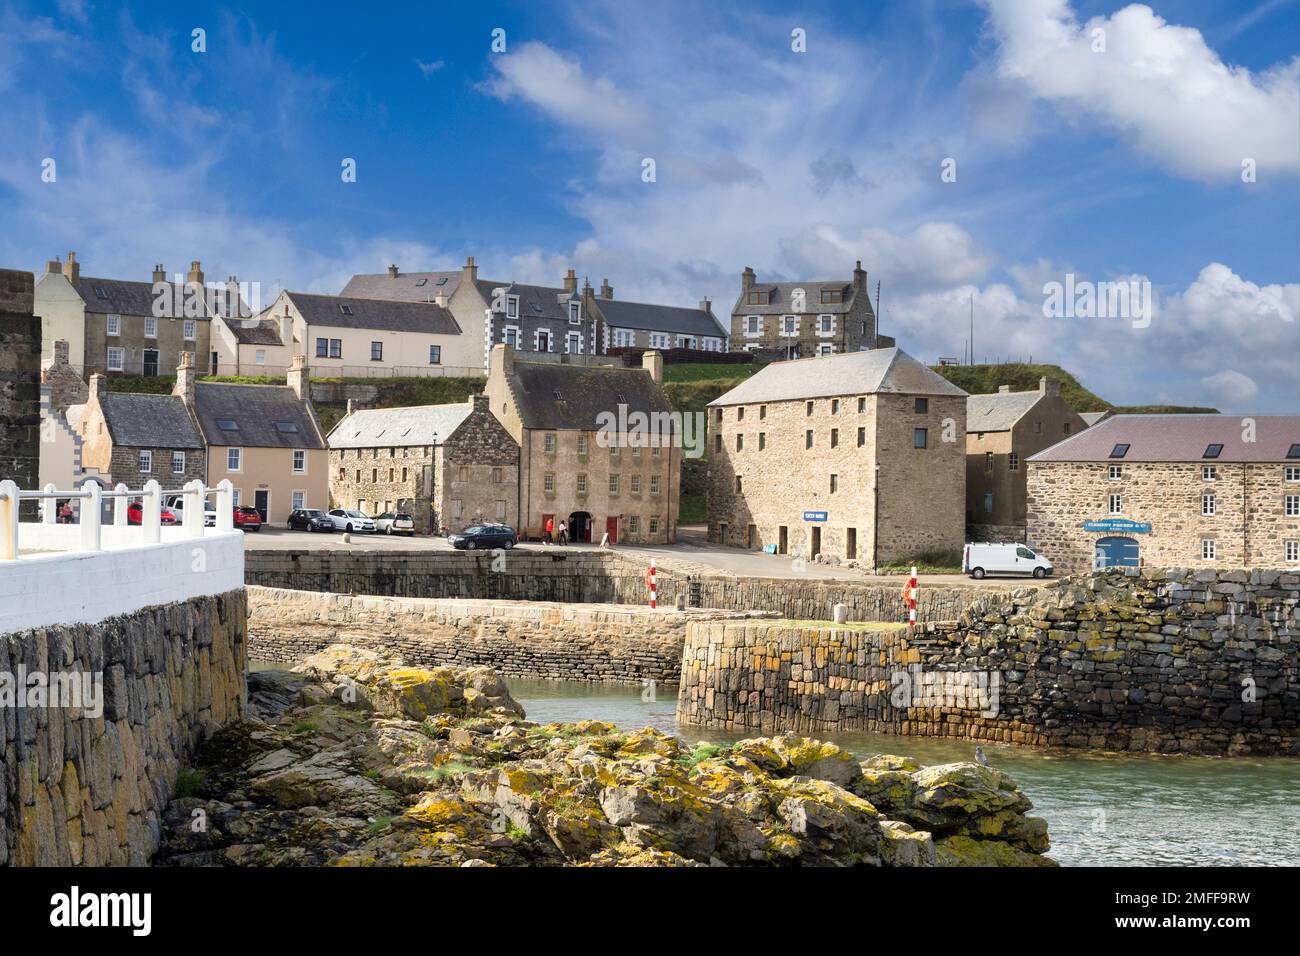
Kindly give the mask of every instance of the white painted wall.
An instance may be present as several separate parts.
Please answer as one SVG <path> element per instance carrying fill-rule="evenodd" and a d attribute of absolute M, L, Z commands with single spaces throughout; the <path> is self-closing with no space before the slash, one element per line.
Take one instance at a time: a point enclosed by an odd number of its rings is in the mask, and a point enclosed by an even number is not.
<path fill-rule="evenodd" d="M 200 537 L 187 537 L 184 527 L 164 527 L 160 544 L 143 545 L 141 527 L 105 525 L 102 529 L 103 551 L 79 551 L 81 530 L 78 525 L 49 525 L 23 522 L 19 529 L 20 558 L 0 563 L 0 635 L 30 628 L 73 623 L 94 623 L 143 608 L 228 592 L 244 586 L 244 532 L 209 529 Z"/>
<path fill-rule="evenodd" d="M 42 365 L 48 365 L 53 359 L 53 345 L 58 338 L 69 342 L 69 363 L 81 370 L 85 364 L 85 312 L 84 303 L 74 287 L 61 273 L 45 273 L 37 277 L 34 293 L 34 314 L 41 316 L 42 334 Z"/>

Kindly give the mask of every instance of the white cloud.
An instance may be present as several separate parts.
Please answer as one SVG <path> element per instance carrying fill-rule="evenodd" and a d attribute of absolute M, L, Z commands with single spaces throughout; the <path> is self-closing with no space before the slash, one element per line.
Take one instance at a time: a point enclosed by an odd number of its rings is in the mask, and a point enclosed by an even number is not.
<path fill-rule="evenodd" d="M 1169 24 L 1146 5 L 1132 4 L 1111 15 L 1078 22 L 1067 0 L 986 0 L 999 46 L 997 69 L 1001 76 L 1056 104 L 1064 117 L 1075 123 L 1088 116 L 1130 138 L 1141 152 L 1175 174 L 1186 177 L 1239 181 L 1243 158 L 1253 158 L 1262 173 L 1292 177 L 1300 164 L 1300 56 L 1256 75 L 1244 68 L 1225 64 L 1196 29 Z M 1104 31 L 1105 52 L 1093 52 L 1095 30 Z"/>
<path fill-rule="evenodd" d="M 425 62 L 417 58 L 415 62 L 422 75 L 427 78 L 431 76 L 445 67 L 445 61 L 441 60 L 437 60 L 432 62 Z"/>
<path fill-rule="evenodd" d="M 1259 391 L 1258 385 L 1251 377 L 1232 369 L 1226 369 L 1220 372 L 1201 378 L 1201 384 L 1212 402 L 1232 408 L 1243 408 L 1255 399 Z"/>
<path fill-rule="evenodd" d="M 521 45 L 514 52 L 494 55 L 491 62 L 497 74 L 485 83 L 484 89 L 505 102 L 518 98 L 538 107 L 553 118 L 576 127 L 603 130 L 620 130 L 635 127 L 645 120 L 645 111 L 635 100 L 618 89 L 607 77 L 588 77 L 578 59 L 565 57 L 543 43 L 533 41 Z"/>

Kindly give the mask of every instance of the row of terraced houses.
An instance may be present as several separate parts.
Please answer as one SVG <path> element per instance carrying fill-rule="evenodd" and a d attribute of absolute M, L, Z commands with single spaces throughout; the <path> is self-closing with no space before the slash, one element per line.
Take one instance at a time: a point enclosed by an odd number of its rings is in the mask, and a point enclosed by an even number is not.
<path fill-rule="evenodd" d="M 1145 416 L 1078 414 L 1048 378 L 1032 391 L 969 395 L 880 335 L 861 263 L 846 280 L 764 281 L 745 267 L 727 329 L 706 298 L 688 308 L 622 301 L 605 279 L 597 290 L 570 269 L 556 288 L 480 278 L 472 257 L 458 271 L 355 274 L 337 296 L 285 291 L 253 315 L 234 276 L 176 316 L 154 314 L 151 298 L 168 275 L 160 264 L 148 282 L 83 277 L 74 252 L 35 280 L 34 303 L 44 334 L 47 412 L 60 425 L 56 468 L 130 484 L 169 466 L 175 476 L 231 477 L 241 498 L 278 522 L 297 506 L 411 513 L 421 531 L 485 521 L 512 524 L 531 537 L 564 520 L 576 540 L 665 543 L 675 539 L 681 490 L 681 435 L 644 443 L 610 431 L 604 420 L 621 409 L 666 421 L 672 410 L 662 386 L 664 356 L 747 351 L 767 365 L 707 408 L 706 481 L 710 538 L 721 545 L 874 565 L 960 549 L 968 539 L 1017 541 L 1043 550 L 1060 570 L 1153 563 L 1297 566 L 1300 561 L 1300 434 L 1296 416 Z M 311 414 L 308 371 L 318 377 L 443 374 L 487 377 L 482 393 L 461 404 L 400 409 L 355 408 L 326 435 Z M 172 396 L 127 396 L 106 387 L 114 375 L 180 373 Z M 284 387 L 192 381 L 209 374 L 286 376 Z M 207 287 L 195 261 L 176 287 Z M 277 402 L 301 406 L 292 416 Z"/>

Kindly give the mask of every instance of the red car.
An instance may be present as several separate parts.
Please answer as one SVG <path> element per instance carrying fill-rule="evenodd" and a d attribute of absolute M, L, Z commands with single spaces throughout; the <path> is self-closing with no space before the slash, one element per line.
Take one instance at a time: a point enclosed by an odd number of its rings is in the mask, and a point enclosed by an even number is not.
<path fill-rule="evenodd" d="M 128 524 L 137 525 L 142 524 L 143 507 L 141 502 L 137 500 L 129 503 L 127 511 L 128 520 Z M 161 525 L 174 525 L 178 523 L 176 516 L 168 509 L 164 508 L 160 510 Z"/>
<path fill-rule="evenodd" d="M 246 532 L 250 531 L 255 532 L 260 531 L 263 522 L 260 514 L 256 508 L 251 506 L 236 506 L 234 510 L 234 526 Z"/>

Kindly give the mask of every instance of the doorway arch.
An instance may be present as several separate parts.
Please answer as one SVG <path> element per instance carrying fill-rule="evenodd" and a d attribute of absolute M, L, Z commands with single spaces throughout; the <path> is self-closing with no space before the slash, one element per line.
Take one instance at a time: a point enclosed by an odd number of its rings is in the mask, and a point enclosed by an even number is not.
<path fill-rule="evenodd" d="M 1116 568 L 1137 568 L 1140 564 L 1140 544 L 1135 538 L 1124 536 L 1109 536 L 1096 540 L 1094 559 L 1094 569 Z"/>

